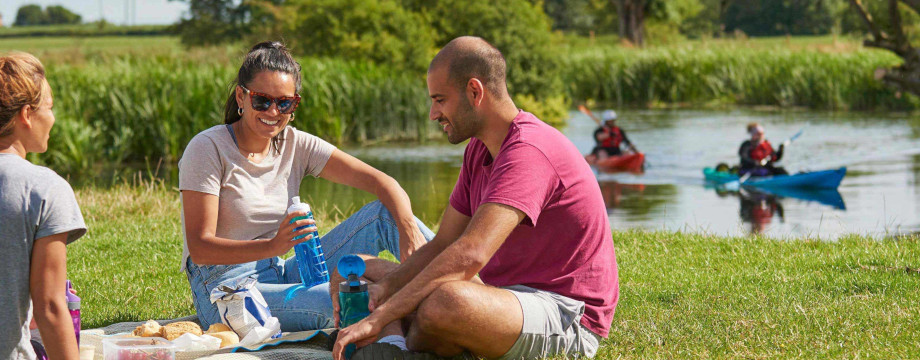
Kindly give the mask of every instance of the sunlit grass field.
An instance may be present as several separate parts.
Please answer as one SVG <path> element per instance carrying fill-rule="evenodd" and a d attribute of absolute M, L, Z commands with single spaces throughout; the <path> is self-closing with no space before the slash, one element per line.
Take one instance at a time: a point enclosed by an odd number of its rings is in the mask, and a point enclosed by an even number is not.
<path fill-rule="evenodd" d="M 876 240 L 855 236 L 832 242 L 808 239 L 781 241 L 762 238 L 729 238 L 698 234 L 658 232 L 614 232 L 619 268 L 621 296 L 609 338 L 602 343 L 598 359 L 697 358 L 914 358 L 920 348 L 920 306 L 920 237 Z M 131 181 L 108 188 L 78 188 L 77 197 L 90 230 L 86 236 L 68 247 L 68 271 L 81 295 L 84 328 L 100 327 L 114 322 L 181 317 L 195 313 L 186 279 L 177 266 L 182 250 L 178 191 L 159 182 Z M 325 232 L 357 209 L 316 208 L 320 231 Z"/>

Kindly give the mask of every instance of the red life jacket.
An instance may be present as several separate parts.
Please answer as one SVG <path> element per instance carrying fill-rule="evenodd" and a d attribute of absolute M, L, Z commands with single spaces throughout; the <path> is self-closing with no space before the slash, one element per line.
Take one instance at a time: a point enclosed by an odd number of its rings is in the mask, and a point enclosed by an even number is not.
<path fill-rule="evenodd" d="M 750 157 L 754 160 L 758 162 L 772 155 L 774 151 L 770 143 L 766 140 L 762 141 L 757 147 L 752 148 L 750 152 Z"/>
<path fill-rule="evenodd" d="M 760 201 L 755 203 L 751 211 L 751 217 L 753 222 L 761 225 L 770 223 L 775 211 L 774 205 L 767 201 Z"/>
<path fill-rule="evenodd" d="M 621 130 L 617 127 L 609 128 L 604 126 L 604 131 L 610 136 L 605 140 L 601 142 L 601 147 L 608 147 L 606 148 L 615 147 L 619 147 L 623 140 L 623 136 Z"/>

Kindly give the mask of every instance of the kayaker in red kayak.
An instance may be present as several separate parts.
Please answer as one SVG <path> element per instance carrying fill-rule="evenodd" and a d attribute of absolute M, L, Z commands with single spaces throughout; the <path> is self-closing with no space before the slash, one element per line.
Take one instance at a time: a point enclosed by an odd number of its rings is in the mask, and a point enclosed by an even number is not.
<path fill-rule="evenodd" d="M 638 151 L 628 138 L 623 130 L 616 125 L 617 115 L 615 111 L 611 110 L 603 111 L 602 117 L 604 121 L 603 125 L 595 130 L 594 134 L 596 145 L 592 151 L 592 154 L 596 155 L 598 160 L 603 160 L 610 156 L 617 156 L 622 155 L 621 145 L 626 144 L 632 152 L 638 153 Z"/>
<path fill-rule="evenodd" d="M 774 166 L 774 163 L 780 160 L 783 155 L 785 143 L 781 144 L 778 151 L 774 151 L 772 145 L 765 139 L 763 127 L 757 123 L 749 123 L 746 129 L 752 138 L 743 142 L 739 150 L 739 154 L 741 161 L 739 175 L 744 175 L 749 173 L 753 176 L 788 175 L 787 171 L 781 167 Z"/>

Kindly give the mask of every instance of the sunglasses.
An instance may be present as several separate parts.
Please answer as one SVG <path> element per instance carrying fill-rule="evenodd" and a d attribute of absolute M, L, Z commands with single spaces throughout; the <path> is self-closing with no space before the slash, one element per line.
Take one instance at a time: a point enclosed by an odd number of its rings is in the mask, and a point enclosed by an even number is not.
<path fill-rule="evenodd" d="M 300 95 L 296 95 L 292 97 L 273 97 L 267 94 L 252 91 L 241 85 L 238 85 L 250 95 L 251 105 L 254 110 L 262 112 L 269 110 L 272 104 L 274 103 L 281 114 L 292 114 L 296 109 L 301 99 Z"/>

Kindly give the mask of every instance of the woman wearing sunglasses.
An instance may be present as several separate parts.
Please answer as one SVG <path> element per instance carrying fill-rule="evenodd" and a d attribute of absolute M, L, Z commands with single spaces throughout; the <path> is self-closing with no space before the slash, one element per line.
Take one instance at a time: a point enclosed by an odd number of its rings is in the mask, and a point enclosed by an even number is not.
<path fill-rule="evenodd" d="M 181 193 L 185 239 L 182 264 L 189 280 L 200 322 L 204 328 L 221 321 L 215 304 L 211 304 L 210 291 L 221 284 L 227 284 L 253 276 L 272 314 L 280 320 L 284 332 L 334 327 L 328 283 L 308 288 L 302 286 L 295 258 L 281 259 L 294 245 L 311 238 L 291 239 L 315 230 L 312 220 L 290 221 L 303 213 L 285 214 L 291 198 L 298 195 L 302 179 L 308 175 L 351 186 L 377 195 L 379 200 L 367 205 L 320 239 L 331 272 L 341 256 L 356 253 L 375 255 L 385 249 L 405 260 L 409 255 L 433 237 L 433 233 L 412 215 L 408 196 L 394 179 L 336 148 L 320 138 L 298 130 L 289 125 L 300 100 L 301 76 L 300 66 L 280 42 L 264 42 L 254 46 L 245 57 L 225 107 L 225 123 L 200 132 L 189 143 L 179 163 L 179 186 Z M 298 231 L 293 229 L 310 225 Z"/>

